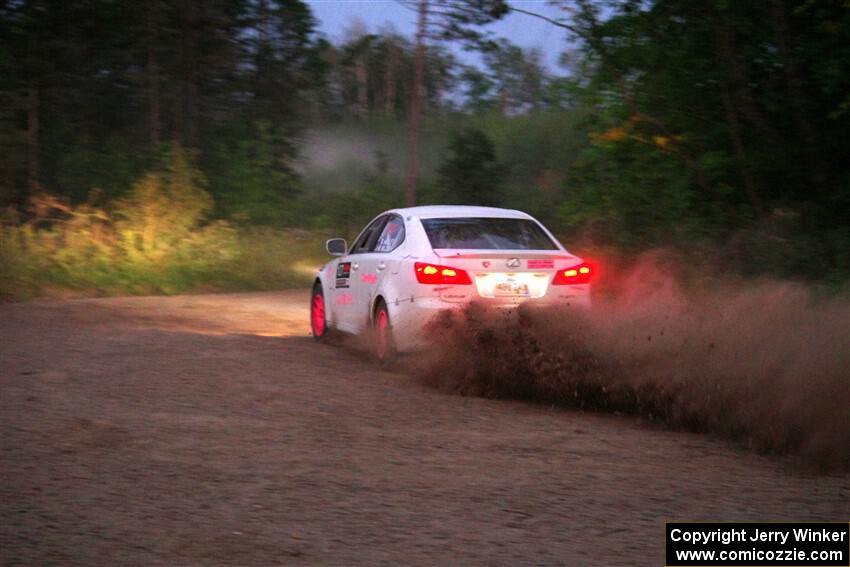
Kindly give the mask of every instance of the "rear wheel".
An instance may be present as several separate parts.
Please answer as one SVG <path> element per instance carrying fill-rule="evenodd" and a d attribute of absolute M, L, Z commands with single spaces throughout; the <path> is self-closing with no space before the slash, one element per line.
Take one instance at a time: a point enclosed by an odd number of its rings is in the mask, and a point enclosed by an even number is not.
<path fill-rule="evenodd" d="M 312 291 L 310 305 L 310 317 L 312 334 L 315 340 L 320 341 L 324 340 L 328 334 L 328 329 L 326 317 L 325 301 L 321 284 L 318 281 L 314 286 Z"/>
<path fill-rule="evenodd" d="M 395 346 L 392 334 L 392 328 L 387 307 L 383 300 L 379 300 L 374 313 L 374 351 L 380 365 L 384 368 L 389 368 L 394 360 L 396 355 Z"/>

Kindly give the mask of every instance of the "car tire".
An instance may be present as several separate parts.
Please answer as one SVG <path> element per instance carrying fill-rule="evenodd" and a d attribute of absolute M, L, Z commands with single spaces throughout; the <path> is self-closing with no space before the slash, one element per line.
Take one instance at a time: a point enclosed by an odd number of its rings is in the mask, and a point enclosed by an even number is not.
<path fill-rule="evenodd" d="M 313 287 L 311 295 L 310 306 L 310 318 L 312 335 L 316 341 L 326 341 L 329 334 L 329 331 L 326 314 L 326 306 L 322 286 L 320 282 L 316 282 Z"/>
<path fill-rule="evenodd" d="M 386 303 L 380 298 L 375 308 L 373 321 L 374 349 L 374 354 L 382 369 L 391 369 L 397 354 L 392 333 L 392 327 L 388 309 Z"/>

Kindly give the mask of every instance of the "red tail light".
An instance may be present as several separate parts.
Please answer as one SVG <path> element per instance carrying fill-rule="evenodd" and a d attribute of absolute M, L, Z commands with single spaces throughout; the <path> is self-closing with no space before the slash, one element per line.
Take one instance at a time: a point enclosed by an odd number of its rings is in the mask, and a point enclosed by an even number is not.
<path fill-rule="evenodd" d="M 470 285 L 472 282 L 467 272 L 461 269 L 427 263 L 415 262 L 415 272 L 417 280 L 420 284 L 435 285 Z"/>
<path fill-rule="evenodd" d="M 568 268 L 559 270 L 556 274 L 553 281 L 553 285 L 569 285 L 586 284 L 590 282 L 594 274 L 594 270 L 592 266 L 586 263 L 584 263 Z"/>

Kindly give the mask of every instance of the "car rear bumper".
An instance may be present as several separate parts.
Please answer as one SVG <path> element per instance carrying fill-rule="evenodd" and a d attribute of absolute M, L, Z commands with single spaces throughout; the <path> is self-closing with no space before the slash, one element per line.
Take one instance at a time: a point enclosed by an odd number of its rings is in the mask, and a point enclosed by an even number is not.
<path fill-rule="evenodd" d="M 440 312 L 463 309 L 471 302 L 448 302 L 436 297 L 409 298 L 404 301 L 393 302 L 388 305 L 395 344 L 398 351 L 405 352 L 420 350 L 428 345 L 429 339 L 426 327 Z M 516 308 L 522 305 L 541 308 L 557 306 L 566 306 L 586 309 L 591 307 L 591 300 L 589 290 L 583 289 L 571 294 L 562 291 L 560 296 L 535 299 L 512 300 L 508 299 L 477 299 L 473 301 L 496 308 L 509 309 Z"/>

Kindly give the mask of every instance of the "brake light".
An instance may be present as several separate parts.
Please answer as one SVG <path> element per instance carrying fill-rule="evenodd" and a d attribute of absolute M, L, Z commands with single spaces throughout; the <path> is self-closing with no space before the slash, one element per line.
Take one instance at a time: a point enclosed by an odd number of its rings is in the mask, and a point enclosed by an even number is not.
<path fill-rule="evenodd" d="M 417 280 L 420 284 L 435 285 L 470 285 L 472 282 L 467 272 L 461 269 L 427 263 L 416 262 L 414 267 Z"/>
<path fill-rule="evenodd" d="M 576 285 L 589 283 L 594 274 L 593 268 L 588 263 L 584 263 L 568 268 L 559 270 L 556 274 L 553 281 L 553 285 Z"/>

